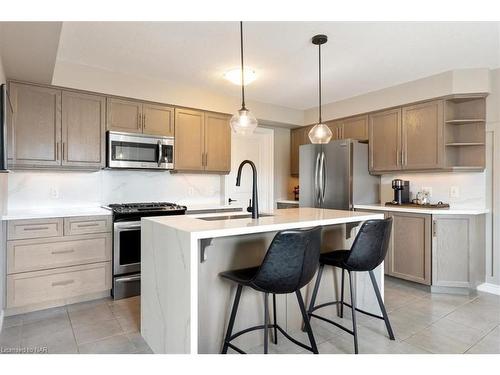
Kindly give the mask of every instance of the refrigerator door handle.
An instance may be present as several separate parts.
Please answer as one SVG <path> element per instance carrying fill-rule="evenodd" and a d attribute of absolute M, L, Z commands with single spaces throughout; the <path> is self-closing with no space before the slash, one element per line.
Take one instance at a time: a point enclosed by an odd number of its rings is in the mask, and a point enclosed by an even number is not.
<path fill-rule="evenodd" d="M 326 161 L 325 154 L 326 153 L 322 152 L 321 159 L 321 182 L 321 196 L 322 202 L 323 204 L 325 200 L 326 182 L 327 178 L 326 177 Z"/>
<path fill-rule="evenodd" d="M 320 184 L 319 177 L 320 163 L 321 157 L 320 153 L 318 153 L 316 159 L 315 169 L 314 178 L 314 189 L 316 204 L 320 206 L 321 201 L 320 200 Z"/>

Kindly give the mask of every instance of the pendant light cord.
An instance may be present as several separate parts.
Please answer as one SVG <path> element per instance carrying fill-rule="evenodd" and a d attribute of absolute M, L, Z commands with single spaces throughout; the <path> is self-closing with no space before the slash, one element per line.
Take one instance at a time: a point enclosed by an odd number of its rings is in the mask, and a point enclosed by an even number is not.
<path fill-rule="evenodd" d="M 318 45 L 319 49 L 319 124 L 323 123 L 322 122 L 322 95 L 321 76 L 321 44 Z"/>
<path fill-rule="evenodd" d="M 244 82 L 244 61 L 243 42 L 243 23 L 244 22 L 240 21 L 240 38 L 241 58 L 241 76 L 242 96 L 242 109 L 245 110 L 245 101 Z"/>

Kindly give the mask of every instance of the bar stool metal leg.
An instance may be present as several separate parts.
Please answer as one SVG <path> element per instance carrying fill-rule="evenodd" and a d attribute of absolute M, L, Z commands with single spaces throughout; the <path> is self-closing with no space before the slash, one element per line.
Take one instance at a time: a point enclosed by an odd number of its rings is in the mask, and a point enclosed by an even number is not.
<path fill-rule="evenodd" d="M 388 331 L 389 337 L 391 340 L 395 340 L 394 334 L 387 313 L 379 290 L 378 287 L 375 276 L 373 272 L 374 271 L 369 271 L 370 278 L 375 291 L 375 292 L 379 306 L 383 316 L 387 331 Z"/>
<path fill-rule="evenodd" d="M 308 314 L 312 313 L 312 312 L 314 308 L 315 302 L 319 288 L 323 271 L 324 269 L 324 264 L 320 264 L 318 271 L 316 280 L 308 310 Z"/>
<path fill-rule="evenodd" d="M 229 342 L 232 332 L 238 307 L 241 295 L 242 289 L 242 285 L 238 285 L 231 313 L 225 338 L 223 348 L 221 353 L 223 354 L 227 354 L 227 351 L 229 346 Z"/>
<path fill-rule="evenodd" d="M 352 320 L 353 326 L 354 346 L 355 350 L 355 354 L 358 354 L 358 340 L 357 336 L 356 317 L 356 299 L 353 281 L 353 276 L 354 272 L 348 271 L 350 288 L 351 302 Z"/>
<path fill-rule="evenodd" d="M 277 320 L 276 301 L 276 294 L 273 293 L 273 312 L 274 330 L 274 344 L 276 345 L 278 344 L 278 340 L 277 331 L 278 333 L 277 324 Z"/>
<path fill-rule="evenodd" d="M 341 287 L 341 294 L 340 313 L 340 318 L 343 318 L 344 302 L 344 286 L 345 274 L 345 270 L 346 269 L 342 268 L 342 272 Z"/>
<path fill-rule="evenodd" d="M 305 329 L 308 335 L 312 350 L 314 354 L 319 354 L 314 336 L 312 330 L 310 323 L 310 320 L 307 312 L 305 308 L 305 306 L 300 290 L 295 291 L 300 309 L 303 317 Z"/>
<path fill-rule="evenodd" d="M 269 329 L 268 331 L 269 323 L 269 318 L 268 301 L 268 297 L 269 293 L 263 293 L 265 294 L 264 305 L 264 354 L 268 354 L 268 341 Z"/>

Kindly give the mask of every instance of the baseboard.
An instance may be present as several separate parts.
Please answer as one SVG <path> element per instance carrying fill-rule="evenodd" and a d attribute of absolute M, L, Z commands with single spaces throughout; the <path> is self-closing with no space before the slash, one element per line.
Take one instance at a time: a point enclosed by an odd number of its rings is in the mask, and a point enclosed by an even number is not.
<path fill-rule="evenodd" d="M 500 295 L 500 285 L 493 284 L 489 283 L 484 283 L 477 286 L 477 290 L 483 292 L 489 293 L 491 294 Z"/>
<path fill-rule="evenodd" d="M 2 332 L 4 317 L 4 310 L 2 310 L 4 309 L 0 310 L 0 333 Z"/>

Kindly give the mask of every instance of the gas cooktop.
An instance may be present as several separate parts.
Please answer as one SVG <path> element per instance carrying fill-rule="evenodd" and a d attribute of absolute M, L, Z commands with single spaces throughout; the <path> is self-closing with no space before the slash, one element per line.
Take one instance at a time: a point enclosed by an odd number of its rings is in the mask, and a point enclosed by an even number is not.
<path fill-rule="evenodd" d="M 113 212 L 113 221 L 137 219 L 141 217 L 152 216 L 181 215 L 185 214 L 187 207 L 175 204 L 176 203 L 160 202 L 147 202 L 143 203 L 134 203 L 114 204 L 110 204 L 105 207 Z"/>

